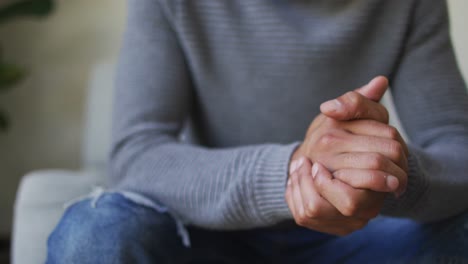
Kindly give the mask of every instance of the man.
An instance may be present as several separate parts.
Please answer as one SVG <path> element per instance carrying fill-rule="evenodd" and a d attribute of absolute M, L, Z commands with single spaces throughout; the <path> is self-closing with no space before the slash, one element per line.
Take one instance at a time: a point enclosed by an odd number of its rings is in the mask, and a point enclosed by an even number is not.
<path fill-rule="evenodd" d="M 111 161 L 111 190 L 71 206 L 49 239 L 48 263 L 419 263 L 468 261 L 467 246 L 468 169 L 468 103 L 466 89 L 456 64 L 449 36 L 446 4 L 439 0 L 401 0 L 297 1 L 275 0 L 233 1 L 129 0 L 128 24 L 118 70 Z M 388 125 L 388 112 L 379 102 L 389 83 L 399 115 L 411 141 L 404 142 L 397 130 Z"/>

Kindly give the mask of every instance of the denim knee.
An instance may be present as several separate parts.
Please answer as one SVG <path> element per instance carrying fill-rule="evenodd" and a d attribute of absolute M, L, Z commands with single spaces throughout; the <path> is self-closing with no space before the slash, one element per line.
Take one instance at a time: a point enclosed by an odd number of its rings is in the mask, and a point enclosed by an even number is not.
<path fill-rule="evenodd" d="M 106 193 L 93 203 L 93 199 L 86 199 L 69 207 L 48 240 L 48 258 L 47 263 L 171 263 L 171 258 L 176 252 L 184 249 L 180 239 L 177 235 L 177 227 L 174 221 L 168 214 L 159 212 L 152 208 L 140 205 L 126 198 L 118 193 Z"/>
<path fill-rule="evenodd" d="M 468 210 L 463 213 L 445 220 L 435 223 L 426 224 L 424 228 L 426 239 L 421 248 L 422 255 L 424 256 L 423 261 L 417 263 L 468 263 Z"/>

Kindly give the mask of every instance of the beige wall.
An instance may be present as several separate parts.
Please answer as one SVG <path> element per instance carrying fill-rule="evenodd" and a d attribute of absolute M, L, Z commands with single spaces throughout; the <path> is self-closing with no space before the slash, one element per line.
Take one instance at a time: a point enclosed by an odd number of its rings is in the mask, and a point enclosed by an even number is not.
<path fill-rule="evenodd" d="M 27 80 L 7 94 L 0 95 L 0 106 L 10 110 L 14 124 L 8 135 L 0 135 L 0 233 L 9 232 L 12 205 L 19 179 L 25 173 L 33 169 L 48 168 L 78 168 L 80 164 L 83 126 L 84 102 L 91 66 L 96 63 L 114 61 L 120 44 L 120 38 L 125 16 L 125 0 L 59 0 L 56 13 L 42 21 L 19 20 L 0 29 L 1 40 L 6 56 L 9 60 L 24 66 L 30 72 Z"/>
<path fill-rule="evenodd" d="M 455 46 L 455 50 L 457 54 L 459 64 L 464 76 L 465 76 L 465 81 L 468 81 L 468 15 L 468 0 L 448 0 L 451 15 L 452 31 L 453 41 Z"/>
<path fill-rule="evenodd" d="M 79 168 L 83 126 L 84 100 L 90 69 L 94 63 L 113 61 L 118 51 L 120 36 L 124 21 L 124 0 L 61 0 L 56 13 L 44 21 L 38 22 L 21 20 L 0 29 L 1 42 L 9 59 L 25 66 L 30 72 L 28 79 L 5 96 L 0 95 L 0 106 L 5 106 L 10 110 L 15 123 L 9 135 L 0 135 L 0 233 L 9 232 L 12 205 L 18 181 L 23 174 L 30 170 L 44 168 Z M 468 0 L 449 0 L 453 21 L 454 43 L 464 75 L 468 77 L 468 34 L 464 33 L 468 25 Z"/>

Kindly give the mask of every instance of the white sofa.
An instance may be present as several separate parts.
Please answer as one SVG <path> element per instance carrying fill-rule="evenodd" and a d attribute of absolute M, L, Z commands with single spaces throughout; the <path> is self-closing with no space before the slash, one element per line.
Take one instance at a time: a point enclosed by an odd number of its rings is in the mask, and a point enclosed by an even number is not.
<path fill-rule="evenodd" d="M 59 220 L 64 210 L 64 205 L 76 198 L 90 193 L 95 186 L 103 186 L 106 182 L 106 163 L 110 142 L 110 122 L 114 66 L 109 63 L 97 64 L 93 69 L 89 84 L 87 105 L 86 122 L 83 141 L 82 170 L 78 171 L 60 170 L 45 170 L 32 172 L 23 177 L 18 190 L 14 210 L 14 218 L 12 244 L 12 263 L 25 264 L 44 263 L 46 256 L 46 245 L 48 236 Z"/>

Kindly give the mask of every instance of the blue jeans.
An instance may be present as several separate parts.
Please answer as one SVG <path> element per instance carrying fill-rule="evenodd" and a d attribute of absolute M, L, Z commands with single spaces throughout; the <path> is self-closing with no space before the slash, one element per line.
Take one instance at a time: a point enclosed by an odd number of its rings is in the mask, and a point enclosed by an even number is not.
<path fill-rule="evenodd" d="M 60 222 L 49 238 L 47 263 L 171 263 L 333 263 L 468 263 L 468 213 L 438 223 L 422 224 L 410 220 L 385 217 L 379 217 L 373 220 L 363 229 L 343 237 L 332 236 L 298 227 L 273 229 L 267 228 L 238 231 L 213 231 L 188 226 L 186 230 L 190 238 L 190 247 L 184 246 L 180 228 L 171 216 L 159 209 L 118 193 L 105 193 L 94 199 L 87 199 L 77 203 L 68 208 Z"/>

